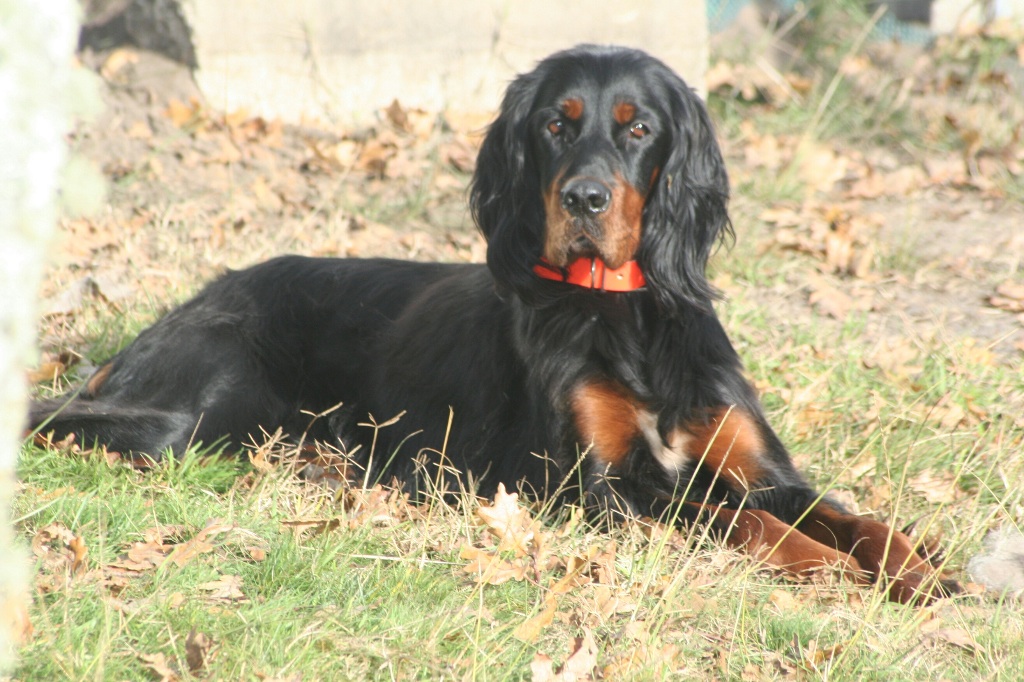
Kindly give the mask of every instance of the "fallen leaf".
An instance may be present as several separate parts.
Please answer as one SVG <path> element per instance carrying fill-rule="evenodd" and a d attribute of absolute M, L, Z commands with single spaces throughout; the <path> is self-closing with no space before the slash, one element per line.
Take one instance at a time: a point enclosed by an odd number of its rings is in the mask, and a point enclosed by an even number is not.
<path fill-rule="evenodd" d="M 128 550 L 125 556 L 111 563 L 108 567 L 134 572 L 140 572 L 150 570 L 159 566 L 167 559 L 167 553 L 172 547 L 156 542 L 135 542 Z"/>
<path fill-rule="evenodd" d="M 924 641 L 929 643 L 950 645 L 968 652 L 974 655 L 979 655 L 983 653 L 983 649 L 979 646 L 970 633 L 966 630 L 958 628 L 940 628 L 930 632 L 926 632 L 924 636 Z"/>
<path fill-rule="evenodd" d="M 864 366 L 870 369 L 878 369 L 895 378 L 906 379 L 919 375 L 924 369 L 920 348 L 911 340 L 904 337 L 896 337 L 886 339 L 880 343 L 862 359 Z"/>
<path fill-rule="evenodd" d="M 866 174 L 854 182 L 845 195 L 854 198 L 872 199 L 882 197 L 900 197 L 908 195 L 927 184 L 928 180 L 924 170 L 917 166 L 903 166 L 890 172 L 879 172 L 869 167 Z"/>
<path fill-rule="evenodd" d="M 153 130 L 145 120 L 139 120 L 130 125 L 126 133 L 129 138 L 135 139 L 148 140 L 153 137 Z"/>
<path fill-rule="evenodd" d="M 810 190 L 825 193 L 831 190 L 834 184 L 846 176 L 849 163 L 849 159 L 827 146 L 811 142 L 804 141 L 797 151 L 797 162 L 801 178 Z"/>
<path fill-rule="evenodd" d="M 243 579 L 236 575 L 226 574 L 220 576 L 217 580 L 199 584 L 197 587 L 202 590 L 209 592 L 209 598 L 216 600 L 233 602 L 248 601 L 247 597 L 240 589 L 243 583 Z"/>
<path fill-rule="evenodd" d="M 597 653 L 597 647 L 591 631 L 587 629 L 582 637 L 574 638 L 571 652 L 564 663 L 557 670 L 553 668 L 553 661 L 547 654 L 537 653 L 531 663 L 531 682 L 582 682 L 596 679 Z M 605 679 L 617 679 L 612 676 Z"/>
<path fill-rule="evenodd" d="M 545 654 L 541 653 L 536 653 L 530 665 L 532 682 L 555 682 L 556 678 L 553 667 L 553 660 Z"/>
<path fill-rule="evenodd" d="M 161 653 L 155 654 L 139 654 L 138 657 L 149 672 L 156 676 L 159 682 L 176 682 L 181 679 L 177 672 L 172 667 L 174 661 L 168 661 L 167 657 Z"/>
<path fill-rule="evenodd" d="M 828 647 L 818 648 L 816 640 L 812 640 L 803 651 L 803 663 L 814 670 L 818 670 L 825 664 L 831 661 L 838 655 L 843 652 L 846 647 L 846 643 L 838 643 Z"/>
<path fill-rule="evenodd" d="M 37 586 L 48 590 L 60 588 L 73 578 L 83 574 L 88 550 L 83 538 L 60 523 L 52 523 L 37 531 L 32 540 L 32 552 L 42 563 L 41 569 L 48 579 L 37 580 Z"/>
<path fill-rule="evenodd" d="M 956 476 L 946 473 L 942 473 L 932 469 L 925 469 L 922 473 L 910 480 L 909 485 L 914 491 L 923 495 L 928 502 L 935 504 L 948 504 L 954 502 L 962 496 L 962 492 L 959 487 Z"/>
<path fill-rule="evenodd" d="M 306 531 L 312 530 L 316 534 L 328 532 L 337 528 L 341 525 L 341 520 L 337 518 L 326 519 L 320 518 L 300 519 L 292 519 L 281 521 L 282 525 L 291 529 L 296 535 L 300 535 Z"/>
<path fill-rule="evenodd" d="M 829 283 L 825 279 L 816 276 L 811 278 L 810 285 L 811 289 L 808 299 L 809 303 L 817 309 L 820 313 L 841 321 L 846 319 L 850 312 L 856 309 L 856 301 L 849 295 Z"/>
<path fill-rule="evenodd" d="M 204 528 L 191 539 L 173 546 L 167 558 L 180 568 L 199 555 L 213 550 L 213 545 L 208 541 L 212 536 L 228 532 L 234 529 L 234 525 L 221 523 L 215 519 L 211 519 Z"/>
<path fill-rule="evenodd" d="M 197 98 L 191 98 L 188 104 L 184 103 L 177 99 L 171 98 L 163 114 L 168 117 L 174 126 L 181 129 L 188 129 L 193 128 L 202 120 L 203 116 L 201 109 L 201 104 Z"/>
<path fill-rule="evenodd" d="M 194 627 L 189 633 L 185 640 L 186 659 L 189 670 L 193 675 L 198 675 L 205 669 L 210 650 L 214 642 L 205 633 L 197 632 Z"/>
<path fill-rule="evenodd" d="M 108 55 L 101 66 L 99 71 L 102 77 L 108 81 L 114 81 L 122 70 L 131 65 L 138 63 L 139 59 L 139 55 L 134 49 L 126 48 L 117 48 Z"/>
<path fill-rule="evenodd" d="M 67 366 L 59 360 L 49 360 L 43 362 L 37 367 L 27 372 L 27 379 L 30 384 L 49 383 L 53 382 L 67 371 Z"/>
<path fill-rule="evenodd" d="M 800 606 L 799 601 L 795 598 L 791 592 L 779 589 L 774 589 L 769 596 L 769 600 L 775 607 L 784 612 L 796 610 Z"/>
<path fill-rule="evenodd" d="M 586 629 L 583 637 L 575 638 L 573 651 L 558 672 L 559 680 L 566 682 L 572 682 L 578 680 L 594 680 L 594 674 L 597 664 L 597 647 L 591 631 Z"/>
<path fill-rule="evenodd" d="M 524 556 L 530 553 L 532 544 L 538 532 L 537 524 L 530 516 L 528 511 L 519 504 L 518 493 L 507 494 L 503 483 L 499 483 L 492 506 L 481 505 L 475 513 L 484 522 L 488 529 L 499 541 L 499 550 L 512 550 L 519 556 Z"/>
<path fill-rule="evenodd" d="M 996 287 L 995 294 L 989 297 L 988 302 L 994 307 L 1011 312 L 1017 313 L 1024 312 L 1024 283 L 1018 282 L 1013 280 L 1009 280 L 1002 283 Z"/>
<path fill-rule="evenodd" d="M 553 595 L 549 595 L 545 599 L 542 610 L 537 614 L 517 626 L 513 632 L 513 636 L 524 642 L 530 643 L 536 641 L 546 628 L 553 622 L 557 607 L 557 598 Z"/>
<path fill-rule="evenodd" d="M 520 581 L 525 579 L 529 565 L 521 558 L 513 562 L 502 558 L 496 553 L 468 545 L 464 545 L 460 550 L 460 558 L 471 560 L 462 570 L 474 575 L 475 582 L 496 585 L 512 580 Z"/>

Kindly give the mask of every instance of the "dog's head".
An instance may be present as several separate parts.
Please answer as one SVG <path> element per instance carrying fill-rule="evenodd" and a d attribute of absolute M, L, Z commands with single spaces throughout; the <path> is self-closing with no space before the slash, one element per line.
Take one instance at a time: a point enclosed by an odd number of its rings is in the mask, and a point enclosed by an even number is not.
<path fill-rule="evenodd" d="M 714 293 L 705 276 L 706 260 L 717 241 L 730 230 L 727 214 L 728 179 L 710 121 L 702 103 L 686 84 L 664 64 L 639 50 L 611 47 L 581 46 L 549 56 L 531 72 L 520 76 L 508 87 L 499 115 L 482 143 L 470 200 L 476 221 L 488 241 L 488 264 L 497 281 L 529 301 L 551 294 L 550 283 L 541 282 L 533 269 L 542 259 L 555 268 L 566 268 L 578 259 L 598 259 L 611 269 L 635 260 L 646 279 L 648 288 L 668 314 L 685 305 L 708 306 Z"/>

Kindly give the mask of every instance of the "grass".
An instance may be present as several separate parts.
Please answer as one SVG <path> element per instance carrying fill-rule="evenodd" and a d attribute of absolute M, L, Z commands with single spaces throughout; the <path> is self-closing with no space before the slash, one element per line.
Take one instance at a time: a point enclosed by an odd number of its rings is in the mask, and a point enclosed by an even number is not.
<path fill-rule="evenodd" d="M 38 635 L 24 649 L 16 679 L 140 679 L 153 674 L 142 657 L 163 654 L 177 673 L 188 678 L 188 633 L 199 631 L 215 642 L 197 675 L 209 679 L 528 679 L 535 654 L 546 653 L 558 664 L 568 658 L 574 638 L 590 630 L 598 645 L 597 666 L 631 679 L 770 679 L 798 675 L 850 680 L 1017 679 L 1024 675 L 1024 618 L 1015 602 L 996 597 L 963 597 L 920 610 L 888 604 L 874 590 L 826 581 L 789 584 L 733 553 L 693 538 L 647 538 L 634 527 L 602 534 L 565 518 L 551 520 L 555 555 L 564 559 L 615 543 L 614 580 L 599 584 L 595 577 L 559 598 L 556 616 L 533 643 L 516 638 L 516 628 L 542 611 L 549 587 L 566 573 L 559 566 L 522 581 L 480 586 L 462 571 L 461 546 L 482 539 L 470 499 L 458 508 L 439 503 L 414 512 L 396 503 L 365 517 L 323 489 L 301 483 L 284 468 L 255 468 L 244 462 L 192 456 L 143 474 L 93 458 L 28 447 L 21 460 L 15 517 L 26 543 L 55 523 L 81 536 L 88 551 L 85 569 L 69 574 L 67 565 L 37 555 L 37 591 L 31 615 Z M 1000 415 L 1007 395 L 1024 395 L 1020 368 L 980 361 L 971 346 L 923 348 L 911 374 L 864 367 L 870 349 L 856 320 L 835 335 L 825 329 L 774 335 L 762 310 L 739 302 L 723 311 L 742 348 L 761 334 L 782 345 L 747 354 L 751 378 L 764 388 L 772 421 L 810 478 L 878 514 L 942 534 L 951 567 L 958 574 L 992 523 L 1015 517 L 1024 501 L 1017 485 L 1024 473 L 1018 454 L 1024 430 L 1014 414 Z M 232 528 L 181 568 L 169 562 L 124 576 L 113 568 L 150 528 L 183 526 L 177 541 L 194 536 L 213 519 Z M 944 401 L 992 416 L 944 427 L 945 416 L 927 407 Z M 238 576 L 242 596 L 224 599 L 209 587 L 225 576 Z M 296 521 L 336 525 L 301 531 Z"/>
<path fill-rule="evenodd" d="M 1014 597 L 973 593 L 917 610 L 887 603 L 877 589 L 853 586 L 826 575 L 795 583 L 693 533 L 680 535 L 634 525 L 599 533 L 570 511 L 544 516 L 548 560 L 502 584 L 479 583 L 465 569 L 464 547 L 487 548 L 491 544 L 475 513 L 483 501 L 415 506 L 393 498 L 337 493 L 299 481 L 287 467 L 190 454 L 143 474 L 99 457 L 25 445 L 13 517 L 34 566 L 33 638 L 21 649 L 17 680 L 236 679 L 294 680 L 531 679 L 547 655 L 556 667 L 577 659 L 610 679 L 1016 680 L 1024 678 L 1024 615 Z M 1023 522 L 1024 375 L 1020 358 L 996 358 L 975 343 L 938 330 L 928 340 L 906 334 L 887 341 L 872 332 L 865 317 L 852 314 L 844 323 L 792 316 L 758 298 L 764 292 L 800 291 L 799 274 L 816 267 L 807 257 L 760 247 L 768 229 L 756 218 L 767 203 L 799 201 L 806 194 L 797 174 L 751 170 L 736 184 L 733 217 L 741 234 L 739 244 L 714 262 L 715 277 L 731 284 L 719 312 L 764 399 L 769 418 L 809 479 L 858 510 L 941 539 L 949 570 L 960 577 L 991 527 Z M 865 18 L 807 49 L 820 57 L 815 89 L 802 101 L 773 106 L 713 97 L 711 107 L 727 139 L 739 135 L 741 121 L 755 118 L 761 133 L 800 136 L 812 122 L 816 138 L 845 143 L 904 143 L 929 124 L 919 113 L 897 105 L 896 81 L 883 81 L 870 98 L 843 78 L 828 93 L 841 57 L 851 51 Z M 113 312 L 105 305 L 86 305 L 69 328 L 56 329 L 96 364 L 124 345 L 164 307 L 162 300 Z M 346 204 L 340 181 L 336 193 L 348 212 L 370 221 L 427 220 L 430 182 L 422 182 L 397 202 L 392 191 Z M 880 269 L 910 276 L 919 264 L 910 235 L 879 257 Z M 980 79 L 1005 46 L 998 42 L 986 51 L 960 46 L 943 59 L 975 61 Z M 928 144 L 944 151 L 960 149 L 964 141 L 943 128 Z M 167 217 L 168 240 L 199 226 Z M 580 643 L 589 635 L 597 645 L 592 661 Z M 541 622 L 551 620 L 523 637 L 524 624 Z M 558 585 L 578 568 L 577 580 L 567 587 Z M 335 215 L 324 201 L 324 221 Z M 196 645 L 197 633 L 212 645 Z"/>

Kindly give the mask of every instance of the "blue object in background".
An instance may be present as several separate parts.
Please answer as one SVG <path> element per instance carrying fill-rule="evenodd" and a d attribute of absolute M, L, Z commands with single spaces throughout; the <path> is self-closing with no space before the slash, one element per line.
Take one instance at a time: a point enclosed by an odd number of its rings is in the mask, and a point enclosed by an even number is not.
<path fill-rule="evenodd" d="M 897 40 L 904 43 L 924 45 L 930 43 L 934 37 L 927 23 L 930 12 L 931 0 L 883 0 L 865 4 L 870 12 L 870 5 L 883 4 L 889 6 L 886 14 L 882 16 L 874 28 L 873 37 L 878 40 Z M 710 31 L 714 33 L 725 29 L 734 21 L 741 10 L 747 6 L 754 4 L 770 7 L 783 16 L 795 10 L 801 0 L 710 0 L 706 0 L 706 5 Z"/>

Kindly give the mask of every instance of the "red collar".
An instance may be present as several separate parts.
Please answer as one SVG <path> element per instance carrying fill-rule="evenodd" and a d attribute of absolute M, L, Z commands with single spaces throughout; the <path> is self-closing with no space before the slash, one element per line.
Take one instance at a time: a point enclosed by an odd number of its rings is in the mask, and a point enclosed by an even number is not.
<path fill-rule="evenodd" d="M 617 269 L 608 268 L 600 258 L 580 258 L 572 262 L 564 269 L 550 264 L 546 259 L 541 258 L 542 262 L 534 266 L 533 271 L 542 278 L 571 284 L 590 289 L 615 292 L 627 292 L 643 288 L 646 284 L 645 277 L 636 261 L 628 261 Z"/>

